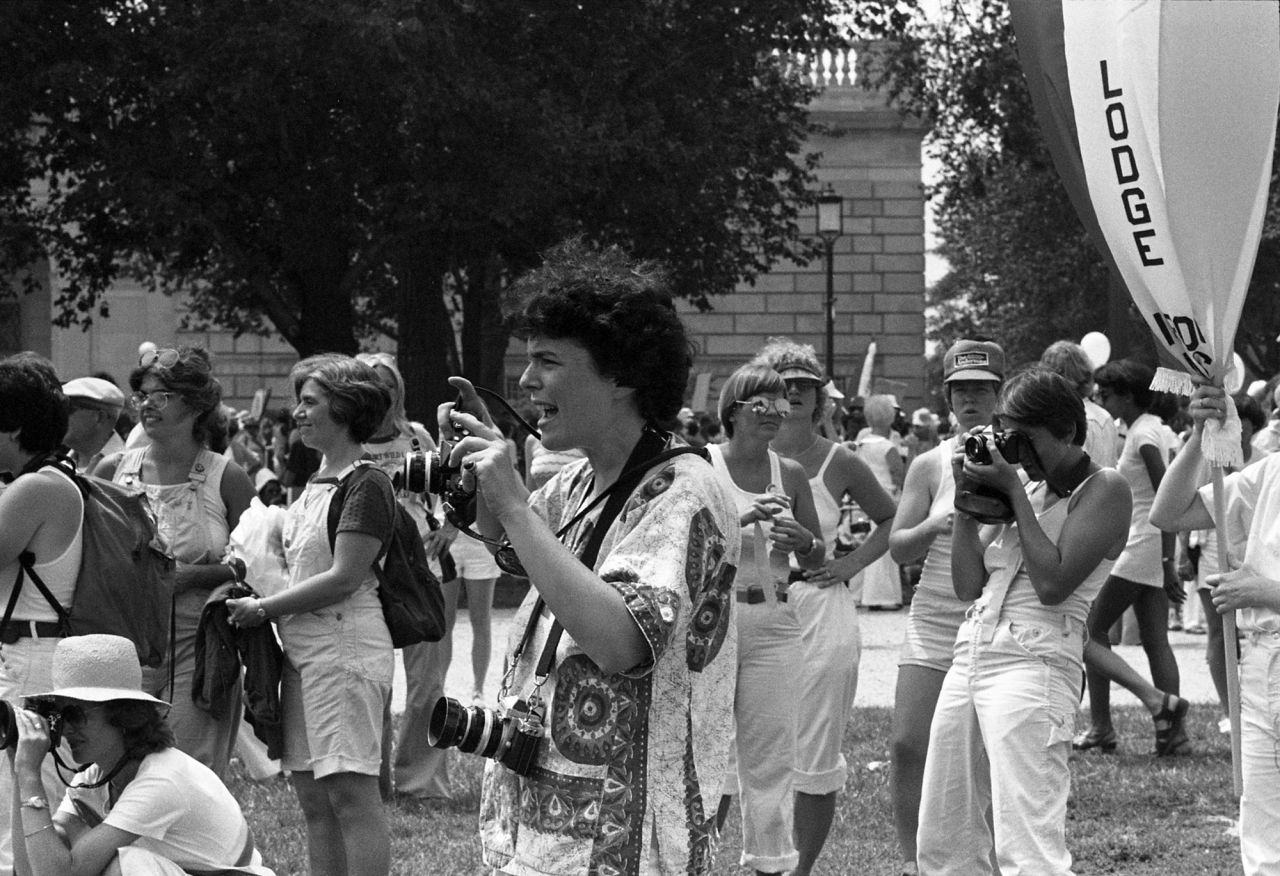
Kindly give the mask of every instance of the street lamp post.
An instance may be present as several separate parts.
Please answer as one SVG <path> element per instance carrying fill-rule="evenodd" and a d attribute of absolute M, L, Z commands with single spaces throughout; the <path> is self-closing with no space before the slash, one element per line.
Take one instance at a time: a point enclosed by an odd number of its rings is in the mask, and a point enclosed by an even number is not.
<path fill-rule="evenodd" d="M 835 306 L 833 263 L 833 247 L 836 239 L 843 235 L 843 200 L 828 183 L 817 196 L 817 231 L 825 245 L 826 275 L 826 369 L 828 380 L 834 379 L 834 340 Z"/>

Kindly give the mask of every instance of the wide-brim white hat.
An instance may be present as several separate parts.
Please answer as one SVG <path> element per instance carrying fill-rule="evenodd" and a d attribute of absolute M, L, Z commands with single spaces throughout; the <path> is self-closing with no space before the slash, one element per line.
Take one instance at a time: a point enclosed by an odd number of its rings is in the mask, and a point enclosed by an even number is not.
<path fill-rule="evenodd" d="M 105 702 L 115 700 L 136 700 L 168 706 L 164 701 L 142 691 L 142 673 L 135 646 L 130 640 L 119 636 L 104 634 L 93 634 L 63 638 L 54 649 L 51 674 L 55 690 L 27 696 L 54 697 L 91 702 Z"/>

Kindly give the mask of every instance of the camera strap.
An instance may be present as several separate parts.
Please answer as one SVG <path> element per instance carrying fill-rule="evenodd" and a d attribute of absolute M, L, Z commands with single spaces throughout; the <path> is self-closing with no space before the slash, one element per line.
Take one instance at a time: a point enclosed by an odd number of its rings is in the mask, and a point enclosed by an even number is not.
<path fill-rule="evenodd" d="M 645 473 L 656 466 L 681 455 L 692 453 L 708 459 L 705 449 L 683 446 L 664 450 L 669 439 L 665 433 L 646 427 L 640 439 L 628 458 L 623 474 L 612 484 L 575 514 L 555 535 L 560 540 L 602 501 L 606 502 L 579 557 L 583 564 L 593 570 L 605 534 L 621 511 L 628 497 Z M 564 629 L 559 621 L 553 618 L 552 626 L 535 670 L 535 692 L 544 683 L 554 663 L 555 653 Z M 515 667 L 531 640 L 546 602 L 540 595 L 534 606 L 520 642 L 512 656 L 511 665 Z"/>

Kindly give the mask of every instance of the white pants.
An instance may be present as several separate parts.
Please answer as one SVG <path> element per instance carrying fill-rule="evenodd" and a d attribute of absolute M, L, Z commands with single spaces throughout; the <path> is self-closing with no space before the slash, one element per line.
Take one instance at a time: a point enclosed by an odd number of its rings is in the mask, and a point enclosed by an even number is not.
<path fill-rule="evenodd" d="M 51 674 L 53 653 L 59 638 L 22 638 L 13 644 L 0 646 L 0 698 L 21 709 L 23 696 L 53 690 Z M 0 874 L 11 875 L 13 868 L 13 853 L 11 829 L 13 790 L 13 770 L 8 758 L 0 757 Z M 41 775 L 49 804 L 55 811 L 65 795 L 65 785 L 58 776 L 53 758 L 46 755 L 42 765 Z M 65 744 L 63 750 L 65 762 L 71 763 Z"/>
<path fill-rule="evenodd" d="M 1240 803 L 1240 827 L 1242 864 L 1245 876 L 1280 876 L 1280 633 L 1253 633 L 1240 663 L 1240 691 L 1241 695 L 1243 791 Z"/>
<path fill-rule="evenodd" d="M 768 873 L 793 869 L 799 862 L 793 836 L 796 718 L 802 658 L 799 625 L 790 606 L 775 602 L 771 593 L 765 602 L 754 604 L 738 602 L 734 605 L 738 635 L 738 670 L 734 704 L 735 734 L 730 749 L 723 794 L 740 794 L 743 844 L 741 866 Z"/>
<path fill-rule="evenodd" d="M 954 661 L 945 679 L 932 723 L 921 798 L 917 861 L 922 876 L 993 874 L 992 850 L 1002 876 L 1070 876 L 1071 857 L 1065 846 L 1065 821 L 1070 782 L 1068 763 L 1076 703 L 1080 697 L 1083 624 L 1046 609 L 999 620 L 992 643 L 978 643 L 979 621 L 968 619 L 959 631 Z"/>
<path fill-rule="evenodd" d="M 795 786 L 797 791 L 817 795 L 832 793 L 843 788 L 847 778 L 847 764 L 842 751 L 843 738 L 856 694 L 861 645 L 857 597 L 843 582 L 823 589 L 801 581 L 790 586 L 789 599 L 799 623 L 803 656 L 797 716 L 797 752 Z"/>

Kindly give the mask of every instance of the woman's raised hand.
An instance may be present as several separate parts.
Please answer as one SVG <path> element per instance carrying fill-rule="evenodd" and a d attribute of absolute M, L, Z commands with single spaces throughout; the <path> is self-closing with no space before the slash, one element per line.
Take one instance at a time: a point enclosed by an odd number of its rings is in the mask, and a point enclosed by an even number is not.
<path fill-rule="evenodd" d="M 1226 394 L 1224 388 L 1203 383 L 1194 390 L 1189 404 L 1188 411 L 1195 422 L 1196 428 L 1202 428 L 1205 422 L 1210 419 L 1223 420 L 1226 415 Z"/>
<path fill-rule="evenodd" d="M 24 770 L 36 773 L 40 772 L 44 758 L 50 753 L 51 743 L 46 723 L 43 717 L 30 709 L 14 708 L 14 719 L 17 731 L 17 743 L 14 756 L 13 766 L 15 774 Z"/>

